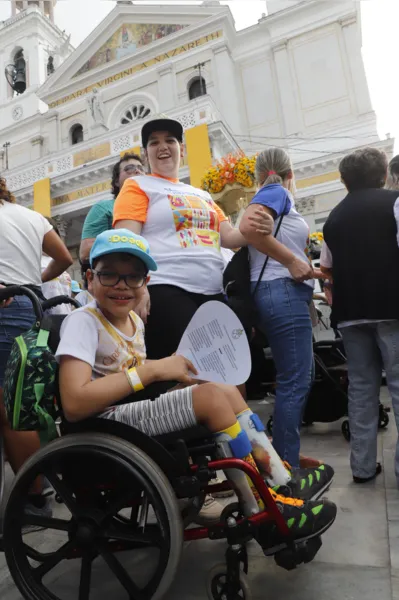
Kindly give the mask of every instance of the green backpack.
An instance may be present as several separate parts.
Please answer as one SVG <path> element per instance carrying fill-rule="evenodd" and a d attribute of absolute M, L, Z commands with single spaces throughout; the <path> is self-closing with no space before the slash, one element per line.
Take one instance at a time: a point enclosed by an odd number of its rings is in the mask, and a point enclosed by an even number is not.
<path fill-rule="evenodd" d="M 57 374 L 58 364 L 48 344 L 52 320 L 45 316 L 41 323 L 36 323 L 33 327 L 16 338 L 13 344 L 6 368 L 4 386 L 4 402 L 9 421 L 13 430 L 26 431 L 39 431 L 42 441 L 48 442 L 58 436 L 55 422 L 60 413 L 57 404 Z"/>

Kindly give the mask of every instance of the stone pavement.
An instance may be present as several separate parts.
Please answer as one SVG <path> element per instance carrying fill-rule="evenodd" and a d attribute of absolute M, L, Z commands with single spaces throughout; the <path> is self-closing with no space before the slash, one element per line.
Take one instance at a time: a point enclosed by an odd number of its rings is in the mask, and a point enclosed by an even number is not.
<path fill-rule="evenodd" d="M 254 600 L 264 600 L 271 597 L 275 600 L 377 600 L 399 600 L 399 498 L 393 468 L 393 459 L 396 440 L 396 430 L 391 412 L 391 421 L 387 431 L 379 433 L 379 454 L 384 464 L 384 472 L 375 482 L 360 486 L 353 485 L 348 462 L 348 444 L 342 437 L 339 423 L 328 425 L 315 425 L 304 430 L 302 449 L 305 454 L 322 458 L 336 469 L 334 484 L 328 495 L 338 506 L 337 520 L 323 538 L 323 545 L 314 562 L 288 573 L 276 566 L 273 559 L 266 559 L 253 541 L 249 546 L 250 561 L 249 578 Z M 205 541 L 187 543 L 176 580 L 165 600 L 197 600 L 206 598 L 206 580 L 208 571 L 217 563 L 223 561 L 225 542 Z M 0 600 L 16 600 L 21 597 L 13 585 L 3 558 L 0 554 Z M 101 591 L 97 589 L 92 595 L 93 600 L 107 600 L 111 595 L 114 600 L 125 599 L 124 593 L 108 585 L 105 578 Z M 67 582 L 59 590 L 61 600 L 77 600 L 77 593 L 72 591 L 70 582 L 77 581 L 79 571 L 71 570 L 67 574 Z M 265 421 L 272 408 L 266 403 L 251 403 Z M 384 403 L 389 401 L 385 387 L 382 394 Z"/>

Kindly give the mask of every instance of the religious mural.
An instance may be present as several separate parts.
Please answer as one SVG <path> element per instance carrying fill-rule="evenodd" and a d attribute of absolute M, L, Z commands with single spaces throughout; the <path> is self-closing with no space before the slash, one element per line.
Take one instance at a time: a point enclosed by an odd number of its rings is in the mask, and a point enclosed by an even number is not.
<path fill-rule="evenodd" d="M 109 62 L 120 59 L 126 56 L 131 55 L 141 48 L 159 39 L 183 29 L 184 25 L 162 24 L 136 24 L 128 23 L 121 26 L 107 41 L 81 68 L 75 76 L 80 75 Z"/>

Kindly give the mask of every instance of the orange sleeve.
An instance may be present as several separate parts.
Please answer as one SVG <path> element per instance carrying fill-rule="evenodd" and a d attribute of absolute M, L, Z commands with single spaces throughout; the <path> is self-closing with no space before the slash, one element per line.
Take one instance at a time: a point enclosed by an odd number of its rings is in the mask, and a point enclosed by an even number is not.
<path fill-rule="evenodd" d="M 213 201 L 213 207 L 215 210 L 218 216 L 219 222 L 221 223 L 228 220 L 228 219 L 221 208 Z"/>
<path fill-rule="evenodd" d="M 149 199 L 147 195 L 140 187 L 138 183 L 135 179 L 127 179 L 124 183 L 120 192 L 115 201 L 113 215 L 113 228 L 119 220 L 131 220 L 145 223 L 147 218 Z"/>

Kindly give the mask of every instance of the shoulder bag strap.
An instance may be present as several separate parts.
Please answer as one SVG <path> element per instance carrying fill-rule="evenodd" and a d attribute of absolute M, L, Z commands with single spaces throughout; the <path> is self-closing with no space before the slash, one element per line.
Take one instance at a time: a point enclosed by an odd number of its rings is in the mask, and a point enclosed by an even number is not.
<path fill-rule="evenodd" d="M 259 285 L 261 281 L 270 257 L 267 255 L 258 279 L 254 290 L 252 296 L 254 297 L 256 294 Z M 277 238 L 277 236 L 281 227 L 284 216 L 284 212 L 280 217 L 274 236 L 274 238 Z"/>

